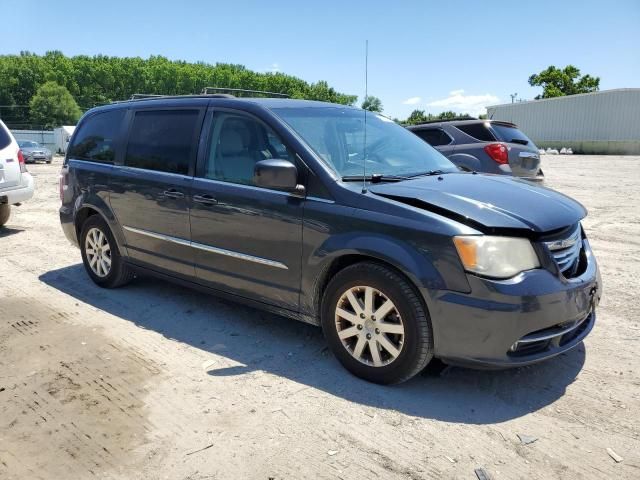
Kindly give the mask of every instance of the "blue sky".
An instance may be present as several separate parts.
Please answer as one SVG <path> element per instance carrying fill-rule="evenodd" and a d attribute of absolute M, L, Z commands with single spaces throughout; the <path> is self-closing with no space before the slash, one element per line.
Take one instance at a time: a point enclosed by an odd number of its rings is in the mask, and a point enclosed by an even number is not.
<path fill-rule="evenodd" d="M 49 50 L 60 50 L 68 55 L 99 54 L 147 57 L 154 54 L 191 61 L 239 63 L 258 71 L 278 70 L 311 81 L 326 80 L 339 91 L 364 96 L 364 42 L 369 39 L 369 93 L 382 99 L 385 114 L 405 118 L 415 107 L 436 113 L 447 109 L 478 114 L 485 105 L 510 101 L 509 94 L 518 93 L 519 98 L 532 99 L 540 90 L 527 85 L 528 76 L 552 65 L 574 64 L 584 72 L 601 77 L 601 89 L 640 87 L 640 0 L 580 1 L 392 1 L 272 1 L 224 0 L 167 2 L 142 0 L 77 1 L 0 0 L 4 18 L 0 54 L 15 53 L 26 50 L 41 54 Z"/>

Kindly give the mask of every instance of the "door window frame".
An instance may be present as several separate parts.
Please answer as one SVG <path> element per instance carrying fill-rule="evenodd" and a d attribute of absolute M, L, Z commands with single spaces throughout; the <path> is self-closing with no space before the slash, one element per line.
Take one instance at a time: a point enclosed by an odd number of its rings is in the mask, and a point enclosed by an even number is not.
<path fill-rule="evenodd" d="M 278 131 L 270 124 L 253 113 L 244 110 L 226 107 L 210 106 L 207 109 L 202 128 L 202 133 L 200 137 L 197 160 L 194 177 L 200 180 L 220 183 L 226 185 L 248 188 L 290 195 L 291 192 L 263 187 L 255 185 L 232 182 L 226 180 L 209 178 L 205 176 L 205 169 L 211 148 L 213 119 L 216 113 L 228 113 L 249 118 L 261 124 L 272 131 L 279 138 L 282 143 L 293 155 L 293 163 L 296 167 L 298 172 L 298 183 L 302 184 L 306 186 L 307 182 L 308 168 L 296 151 Z"/>
<path fill-rule="evenodd" d="M 155 106 L 138 108 L 136 107 L 129 108 L 124 120 L 126 127 L 123 137 L 122 148 L 120 154 L 114 163 L 121 167 L 142 171 L 168 175 L 174 175 L 182 177 L 195 177 L 196 165 L 200 148 L 200 141 L 202 137 L 205 121 L 206 107 L 202 105 L 173 105 L 169 106 L 163 105 L 161 106 Z M 188 169 L 186 174 L 182 174 L 175 172 L 169 172 L 162 170 L 156 170 L 126 165 L 125 160 L 136 113 L 142 112 L 176 111 L 195 110 L 199 111 L 191 142 L 191 148 Z"/>

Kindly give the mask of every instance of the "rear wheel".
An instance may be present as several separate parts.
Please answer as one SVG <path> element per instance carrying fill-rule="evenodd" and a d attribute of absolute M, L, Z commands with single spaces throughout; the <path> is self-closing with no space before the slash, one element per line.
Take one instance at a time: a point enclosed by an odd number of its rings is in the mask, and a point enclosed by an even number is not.
<path fill-rule="evenodd" d="M 1 204 L 0 207 L 0 226 L 4 225 L 8 222 L 10 215 L 11 210 L 11 206 L 8 204 Z"/>
<path fill-rule="evenodd" d="M 121 286 L 131 281 L 134 276 L 133 271 L 125 263 L 118 250 L 117 245 L 110 229 L 104 220 L 98 215 L 92 215 L 83 223 L 80 239 L 81 254 L 86 271 L 94 282 L 101 287 L 112 288 Z"/>
<path fill-rule="evenodd" d="M 433 343 L 430 319 L 415 289 L 404 277 L 387 267 L 371 262 L 363 262 L 348 267 L 338 273 L 330 282 L 325 292 L 322 307 L 322 326 L 331 349 L 344 367 L 357 376 L 376 383 L 385 384 L 400 383 L 419 373 L 428 363 L 433 355 Z"/>

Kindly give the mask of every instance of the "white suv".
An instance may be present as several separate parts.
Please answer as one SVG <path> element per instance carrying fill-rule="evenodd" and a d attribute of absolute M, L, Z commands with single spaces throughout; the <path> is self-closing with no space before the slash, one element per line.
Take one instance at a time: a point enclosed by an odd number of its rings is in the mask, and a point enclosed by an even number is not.
<path fill-rule="evenodd" d="M 33 196 L 34 190 L 34 181 L 32 176 L 27 172 L 23 155 L 18 146 L 17 142 L 2 121 L 0 119 L 0 226 L 4 225 L 9 219 L 11 206 L 27 200 Z"/>

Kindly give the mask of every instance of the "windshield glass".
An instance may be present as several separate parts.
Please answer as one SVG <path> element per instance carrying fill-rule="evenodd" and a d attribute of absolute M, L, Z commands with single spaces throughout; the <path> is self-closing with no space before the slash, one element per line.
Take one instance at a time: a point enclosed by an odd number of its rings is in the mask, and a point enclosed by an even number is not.
<path fill-rule="evenodd" d="M 31 141 L 20 141 L 19 143 L 18 141 L 19 147 L 24 148 L 29 148 L 38 147 L 38 143 Z"/>
<path fill-rule="evenodd" d="M 366 146 L 365 142 L 365 111 L 353 108 L 336 106 L 332 107 L 274 108 L 275 113 L 288 123 L 325 162 L 341 176 L 361 176 L 363 172 L 363 164 L 365 160 L 367 177 L 373 174 L 393 176 L 411 176 L 438 170 L 445 172 L 453 172 L 458 170 L 451 162 L 429 145 L 412 133 L 388 119 L 375 113 L 367 112 L 366 125 Z"/>

